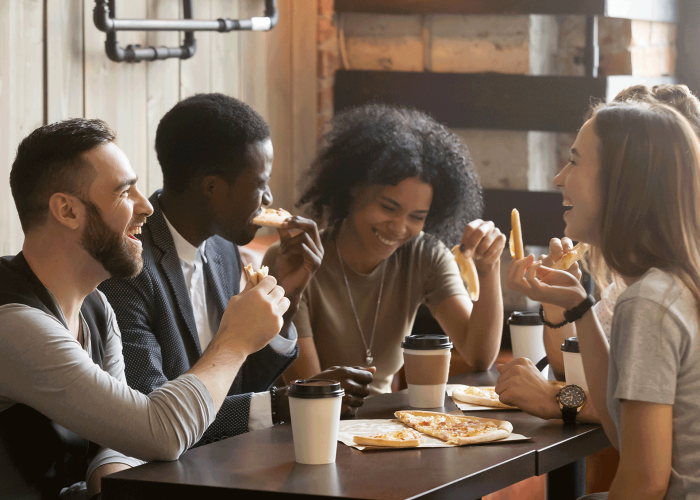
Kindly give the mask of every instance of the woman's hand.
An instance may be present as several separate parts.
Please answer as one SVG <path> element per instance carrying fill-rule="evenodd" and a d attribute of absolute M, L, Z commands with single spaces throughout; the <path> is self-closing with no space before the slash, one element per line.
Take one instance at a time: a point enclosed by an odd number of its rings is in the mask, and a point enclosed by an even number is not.
<path fill-rule="evenodd" d="M 523 259 L 514 261 L 508 270 L 506 283 L 509 289 L 523 294 L 535 301 L 556 305 L 568 310 L 577 306 L 587 297 L 587 293 L 577 278 L 569 272 L 563 271 L 557 271 L 544 266 L 540 261 L 535 262 L 534 256 L 530 255 Z"/>
<path fill-rule="evenodd" d="M 501 232 L 491 221 L 484 221 L 480 219 L 476 219 L 468 224 L 465 228 L 461 241 L 460 250 L 468 257 L 472 257 L 476 266 L 480 278 L 494 270 L 500 262 L 501 255 L 505 246 L 506 238 Z"/>
<path fill-rule="evenodd" d="M 541 255 L 538 260 L 546 267 L 553 268 L 556 262 L 558 262 L 564 254 L 571 251 L 574 246 L 572 240 L 566 237 L 561 239 L 555 238 L 551 238 L 549 245 L 549 255 Z M 580 280 L 582 275 L 578 262 L 576 262 L 566 271 L 570 273 Z"/>

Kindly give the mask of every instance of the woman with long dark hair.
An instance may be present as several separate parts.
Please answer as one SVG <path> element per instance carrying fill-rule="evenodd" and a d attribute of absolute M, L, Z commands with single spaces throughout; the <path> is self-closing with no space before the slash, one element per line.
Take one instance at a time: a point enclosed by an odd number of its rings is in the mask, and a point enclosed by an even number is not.
<path fill-rule="evenodd" d="M 409 335 L 419 306 L 424 302 L 470 366 L 485 370 L 493 364 L 500 346 L 503 312 L 500 278 L 500 259 L 506 239 L 493 224 L 479 219 L 482 208 L 481 189 L 465 144 L 453 133 L 419 111 L 380 105 L 370 105 L 343 112 L 333 120 L 325 145 L 307 175 L 308 185 L 299 203 L 326 229 L 322 236 L 324 260 L 306 290 L 294 321 L 299 334 L 300 357 L 285 374 L 285 379 L 305 378 L 333 365 L 377 366 L 371 393 L 390 392 L 392 377 L 404 365 L 400 345 L 404 336 Z M 466 255 L 473 256 L 480 278 L 481 296 L 475 303 L 471 302 L 449 247 L 458 244 Z M 274 269 L 279 246 L 272 247 L 264 260 Z"/>

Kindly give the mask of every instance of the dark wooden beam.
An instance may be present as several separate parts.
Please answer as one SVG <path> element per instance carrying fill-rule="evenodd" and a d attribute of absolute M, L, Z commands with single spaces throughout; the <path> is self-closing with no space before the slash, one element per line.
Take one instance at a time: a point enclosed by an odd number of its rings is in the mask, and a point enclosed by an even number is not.
<path fill-rule="evenodd" d="M 677 21 L 677 0 L 335 0 L 335 10 L 339 12 L 360 12 L 394 14 L 459 14 L 472 15 L 495 14 L 569 14 L 594 15 L 634 19 L 673 22 Z"/>
<path fill-rule="evenodd" d="M 341 70 L 335 74 L 334 107 L 336 112 L 349 107 L 375 102 L 408 106 L 430 113 L 438 121 L 453 128 L 524 130 L 560 132 L 574 132 L 580 127 L 592 97 L 609 101 L 621 89 L 635 83 L 655 84 L 673 82 L 672 78 L 605 77 L 595 78 L 579 77 L 511 75 L 492 73 L 470 74 L 415 72 Z"/>
<path fill-rule="evenodd" d="M 483 219 L 492 221 L 507 237 L 511 229 L 511 212 L 513 208 L 517 208 L 520 214 L 523 237 L 524 245 L 548 246 L 550 240 L 555 237 L 560 238 L 564 236 L 565 225 L 563 215 L 566 209 L 562 204 L 562 195 L 558 192 L 542 192 L 515 190 L 484 189 L 484 209 Z"/>

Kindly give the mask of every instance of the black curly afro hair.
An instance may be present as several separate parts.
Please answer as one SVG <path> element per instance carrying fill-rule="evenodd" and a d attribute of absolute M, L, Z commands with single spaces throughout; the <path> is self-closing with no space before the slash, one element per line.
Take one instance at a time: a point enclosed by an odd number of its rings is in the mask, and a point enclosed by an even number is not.
<path fill-rule="evenodd" d="M 307 213 L 319 223 L 332 228 L 348 216 L 353 200 L 352 191 L 371 185 L 396 185 L 404 179 L 417 177 L 433 187 L 433 199 L 423 230 L 451 246 L 460 241 L 465 225 L 470 221 L 480 217 L 483 210 L 482 190 L 466 146 L 458 136 L 426 114 L 417 110 L 378 104 L 372 104 L 346 110 L 337 115 L 331 123 L 331 127 L 324 137 L 325 145 L 305 176 L 307 184 L 297 206 L 307 206 Z"/>

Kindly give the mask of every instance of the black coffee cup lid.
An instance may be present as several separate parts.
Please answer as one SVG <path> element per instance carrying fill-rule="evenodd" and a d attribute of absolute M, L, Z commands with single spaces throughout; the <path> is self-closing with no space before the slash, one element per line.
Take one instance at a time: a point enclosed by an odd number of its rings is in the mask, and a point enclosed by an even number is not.
<path fill-rule="evenodd" d="M 448 336 L 442 335 L 421 334 L 415 335 L 406 336 L 404 341 L 401 343 L 401 347 L 405 349 L 418 350 L 452 349 L 453 345 Z"/>
<path fill-rule="evenodd" d="M 289 397 L 312 399 L 324 398 L 341 397 L 344 395 L 344 391 L 341 387 L 340 382 L 331 380 L 319 379 L 299 379 L 290 384 L 288 394 Z"/>
<path fill-rule="evenodd" d="M 535 326 L 542 325 L 542 322 L 538 312 L 524 312 L 516 311 L 511 314 L 508 320 L 508 325 L 525 326 Z"/>
<path fill-rule="evenodd" d="M 578 337 L 570 337 L 565 340 L 560 349 L 565 352 L 580 353 Z"/>

